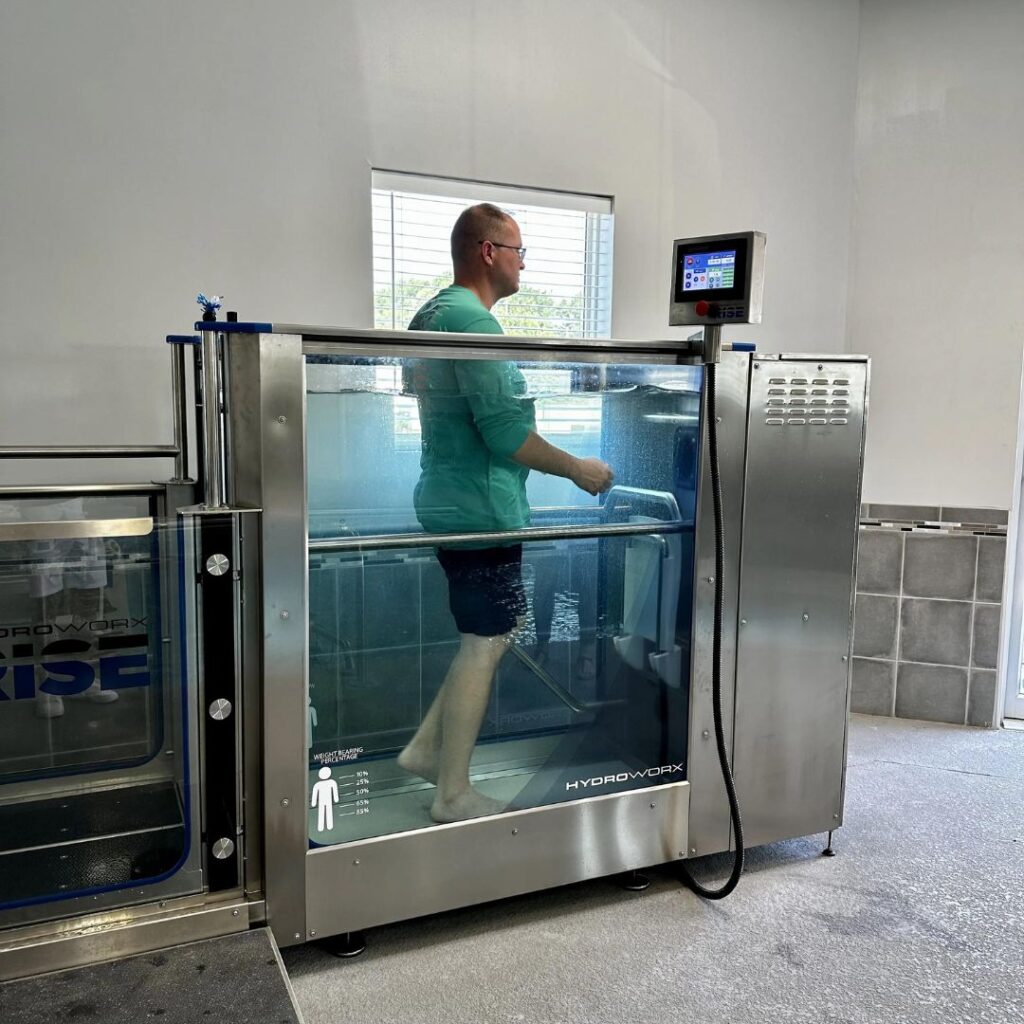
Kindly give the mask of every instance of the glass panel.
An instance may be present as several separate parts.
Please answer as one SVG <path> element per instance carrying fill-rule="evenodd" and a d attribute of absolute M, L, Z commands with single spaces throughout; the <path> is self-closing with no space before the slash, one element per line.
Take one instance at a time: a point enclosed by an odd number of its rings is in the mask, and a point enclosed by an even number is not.
<path fill-rule="evenodd" d="M 552 443 L 580 458 L 600 458 L 615 469 L 615 487 L 592 497 L 560 477 L 531 472 L 524 484 L 528 505 L 519 516 L 497 508 L 486 523 L 472 503 L 473 459 L 451 465 L 455 485 L 446 500 L 428 499 L 432 461 L 460 416 L 475 424 L 490 411 L 481 393 L 431 383 L 480 379 L 451 361 L 311 357 L 307 366 L 309 537 L 347 541 L 347 550 L 313 550 L 310 557 L 309 820 L 311 845 L 333 844 L 424 827 L 447 820 L 636 789 L 685 779 L 694 516 L 698 473 L 701 370 L 693 367 L 526 363 L 502 364 L 500 371 L 522 381 L 507 402 L 518 402 Z M 471 530 L 512 530 L 496 555 L 465 539 L 436 548 L 433 537 L 391 548 L 373 537 Z M 452 734 L 470 757 L 468 802 L 445 801 L 442 792 L 453 774 Z M 517 465 L 506 459 L 497 473 L 491 459 L 488 482 L 503 502 L 514 502 Z M 515 530 L 527 526 L 561 527 L 576 535 L 522 542 L 521 567 L 515 560 Z M 636 527 L 631 535 L 600 533 L 611 525 Z M 410 428 L 406 405 L 412 401 L 419 421 Z"/>
<path fill-rule="evenodd" d="M 186 861 L 190 847 L 190 785 L 184 610 L 179 527 L 143 519 L 144 527 L 128 530 L 118 521 L 96 521 L 91 536 L 75 537 L 73 524 L 90 520 L 89 498 L 2 503 L 0 529 L 0 909 L 135 886 L 168 878 Z M 124 513 L 147 515 L 141 507 L 117 499 Z"/>

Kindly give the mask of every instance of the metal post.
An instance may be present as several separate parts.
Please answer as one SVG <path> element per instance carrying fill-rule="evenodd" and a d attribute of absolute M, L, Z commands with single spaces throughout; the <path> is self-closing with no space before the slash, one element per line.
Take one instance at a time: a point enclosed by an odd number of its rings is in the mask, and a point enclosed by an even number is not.
<path fill-rule="evenodd" d="M 705 364 L 710 363 L 718 363 L 721 359 L 721 325 L 705 325 L 703 329 L 703 347 L 702 360 Z"/>
<path fill-rule="evenodd" d="M 205 505 L 210 508 L 224 507 L 221 419 L 221 367 L 220 354 L 223 342 L 223 335 L 215 331 L 202 331 L 204 409 Z"/>
<path fill-rule="evenodd" d="M 203 354 L 202 343 L 193 346 L 193 374 L 194 418 L 196 454 L 196 497 L 202 497 L 205 493 L 205 452 L 204 435 Z"/>
<path fill-rule="evenodd" d="M 171 347 L 172 353 L 172 403 L 174 442 L 179 451 L 175 459 L 175 467 L 174 478 L 175 482 L 182 482 L 189 479 L 189 465 L 186 402 L 185 367 L 185 345 L 174 343 Z"/>

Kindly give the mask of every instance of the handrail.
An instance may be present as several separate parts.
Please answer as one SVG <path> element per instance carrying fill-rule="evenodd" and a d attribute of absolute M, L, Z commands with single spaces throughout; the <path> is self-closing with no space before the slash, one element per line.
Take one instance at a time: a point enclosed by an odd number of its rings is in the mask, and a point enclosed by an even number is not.
<path fill-rule="evenodd" d="M 164 491 L 164 486 L 157 483 L 148 482 L 136 484 L 125 483 L 111 484 L 49 485 L 0 485 L 0 498 L 64 496 L 72 497 L 101 496 L 109 494 L 157 494 Z"/>
<path fill-rule="evenodd" d="M 691 523 L 681 521 L 666 523 L 645 523 L 613 524 L 591 527 L 540 527 L 506 531 L 473 532 L 448 534 L 424 533 L 361 536 L 354 538 L 326 538 L 308 541 L 308 553 L 329 553 L 371 547 L 377 549 L 397 549 L 473 543 L 500 544 L 511 542 L 541 540 L 682 533 Z"/>
<path fill-rule="evenodd" d="M 19 541 L 73 540 L 91 538 L 124 537 L 146 536 L 152 533 L 154 526 L 153 517 L 137 517 L 131 518 L 88 520 L 73 521 L 69 520 L 0 523 L 0 542 Z"/>
<path fill-rule="evenodd" d="M 151 446 L 0 446 L 0 459 L 65 459 L 88 458 L 177 458 L 181 452 L 177 445 L 153 445 Z"/>

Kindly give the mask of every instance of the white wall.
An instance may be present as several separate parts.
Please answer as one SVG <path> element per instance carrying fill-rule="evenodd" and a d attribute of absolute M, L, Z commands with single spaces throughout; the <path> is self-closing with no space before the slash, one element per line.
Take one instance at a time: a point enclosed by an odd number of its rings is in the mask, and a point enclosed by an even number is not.
<path fill-rule="evenodd" d="M 3 98 L 0 436 L 5 444 L 167 443 L 171 432 L 165 334 L 187 331 L 196 317 L 195 292 L 223 293 L 241 318 L 370 326 L 371 298 L 369 172 L 370 166 L 611 194 L 617 211 L 613 333 L 622 336 L 672 336 L 666 325 L 672 237 L 753 227 L 769 233 L 765 325 L 742 332 L 768 349 L 842 350 L 849 243 L 858 12 L 856 0 L 692 0 L 512 0 L 336 2 L 73 0 L 6 0 L 0 12 L 0 92 Z M 34 480 L 54 475 L 53 465 L 32 471 Z M 123 464 L 103 473 L 138 476 Z"/>
<path fill-rule="evenodd" d="M 1019 0 L 863 0 L 857 120 L 857 180 L 849 328 L 849 349 L 872 355 L 872 389 L 864 493 L 866 501 L 1010 507 L 1024 328 L 1024 4 Z"/>

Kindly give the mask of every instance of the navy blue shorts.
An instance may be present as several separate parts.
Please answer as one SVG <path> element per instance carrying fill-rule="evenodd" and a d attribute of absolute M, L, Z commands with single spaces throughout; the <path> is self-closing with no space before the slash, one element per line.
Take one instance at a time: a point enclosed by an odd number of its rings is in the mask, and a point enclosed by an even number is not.
<path fill-rule="evenodd" d="M 447 576 L 449 593 L 449 606 L 459 633 L 488 637 L 503 635 L 515 628 L 519 618 L 526 614 L 527 604 L 521 573 L 522 545 L 478 549 L 437 548 L 437 557 Z"/>

